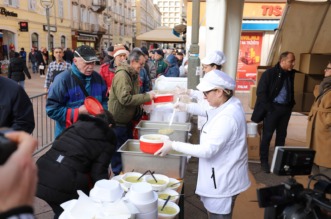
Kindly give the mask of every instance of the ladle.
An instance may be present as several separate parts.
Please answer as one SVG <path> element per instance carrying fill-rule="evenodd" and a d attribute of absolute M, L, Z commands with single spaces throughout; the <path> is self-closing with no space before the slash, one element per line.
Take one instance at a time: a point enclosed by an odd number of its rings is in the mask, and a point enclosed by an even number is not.
<path fill-rule="evenodd" d="M 169 124 L 169 126 L 170 128 L 173 122 L 176 111 L 175 107 L 173 110 L 173 112 L 170 119 Z M 179 101 L 179 97 L 177 97 L 177 99 L 175 103 L 176 105 Z"/>
<path fill-rule="evenodd" d="M 158 133 L 161 134 L 169 135 L 173 133 L 174 131 L 175 130 L 171 129 L 171 126 L 173 122 L 176 111 L 176 109 L 174 108 L 169 122 L 168 127 L 169 128 L 165 128 L 159 129 Z M 179 102 L 179 97 L 178 97 L 175 103 L 175 104 Z"/>

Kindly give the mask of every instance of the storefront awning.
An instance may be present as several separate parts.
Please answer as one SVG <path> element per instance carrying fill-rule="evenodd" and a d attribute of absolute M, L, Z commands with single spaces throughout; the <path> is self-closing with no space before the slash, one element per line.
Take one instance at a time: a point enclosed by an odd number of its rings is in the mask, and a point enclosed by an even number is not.
<path fill-rule="evenodd" d="M 172 33 L 173 29 L 168 27 L 159 27 L 154 30 L 141 34 L 136 37 L 137 40 L 149 41 L 156 42 L 184 42 L 182 38 L 176 36 Z"/>
<path fill-rule="evenodd" d="M 98 36 L 93 34 L 82 33 L 78 33 L 79 36 L 87 37 L 98 38 Z"/>
<path fill-rule="evenodd" d="M 244 20 L 242 24 L 242 30 L 245 31 L 273 31 L 278 28 L 279 22 L 278 20 Z"/>

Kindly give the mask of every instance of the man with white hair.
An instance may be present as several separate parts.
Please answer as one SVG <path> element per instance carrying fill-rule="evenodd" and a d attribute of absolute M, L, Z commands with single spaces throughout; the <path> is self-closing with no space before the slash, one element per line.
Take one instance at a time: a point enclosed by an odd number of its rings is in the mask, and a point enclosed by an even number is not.
<path fill-rule="evenodd" d="M 98 59 L 94 49 L 86 45 L 82 45 L 75 50 L 73 62 L 71 67 L 72 68 L 63 72 L 56 77 L 49 91 L 46 106 L 46 111 L 48 116 L 56 121 L 55 132 L 55 138 L 67 127 L 76 122 L 79 114 L 88 114 L 88 111 L 84 104 L 85 96 L 91 96 L 97 99 L 102 105 L 104 109 L 107 109 L 107 102 L 108 98 L 106 96 L 107 88 L 105 82 L 99 74 L 93 70 L 96 62 Z"/>
<path fill-rule="evenodd" d="M 144 68 L 145 62 L 144 53 L 139 49 L 134 49 L 129 55 L 129 64 L 123 63 L 118 67 L 109 92 L 109 99 L 108 106 L 109 110 L 113 115 L 117 126 L 114 129 L 117 139 L 117 143 L 116 150 L 126 141 L 133 138 L 132 127 L 133 127 L 132 120 L 140 120 L 139 115 L 141 111 L 141 106 L 143 103 L 151 101 L 155 95 L 153 92 L 143 93 L 139 93 L 140 89 L 139 84 L 139 74 L 141 69 Z M 112 158 L 111 164 L 114 175 L 118 175 L 122 170 L 122 166 L 121 153 L 116 151 Z"/>

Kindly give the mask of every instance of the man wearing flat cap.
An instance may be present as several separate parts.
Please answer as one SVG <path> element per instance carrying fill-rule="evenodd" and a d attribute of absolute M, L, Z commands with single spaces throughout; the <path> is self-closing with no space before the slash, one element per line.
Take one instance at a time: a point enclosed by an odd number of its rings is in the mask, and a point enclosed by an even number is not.
<path fill-rule="evenodd" d="M 55 132 L 55 138 L 67 127 L 74 123 L 77 119 L 79 114 L 89 114 L 84 104 L 85 96 L 91 96 L 97 99 L 102 105 L 104 109 L 107 109 L 107 103 L 108 99 L 106 95 L 107 88 L 105 82 L 99 74 L 93 70 L 96 61 L 99 61 L 97 57 L 94 49 L 86 45 L 82 45 L 75 50 L 73 62 L 71 68 L 63 72 L 56 77 L 50 87 L 46 104 L 46 112 L 49 117 L 56 121 Z"/>
<path fill-rule="evenodd" d="M 164 75 L 166 72 L 168 65 L 164 60 L 164 53 L 162 49 L 157 49 L 156 51 L 155 49 L 154 57 L 155 61 L 156 73 L 156 77 L 159 77 L 160 75 Z"/>

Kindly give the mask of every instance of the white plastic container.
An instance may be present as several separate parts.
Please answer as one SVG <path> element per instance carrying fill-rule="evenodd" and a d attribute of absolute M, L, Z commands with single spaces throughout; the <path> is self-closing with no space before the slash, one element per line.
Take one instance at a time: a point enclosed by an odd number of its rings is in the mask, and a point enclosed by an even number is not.
<path fill-rule="evenodd" d="M 257 134 L 257 128 L 258 124 L 256 123 L 250 122 L 248 123 L 247 124 L 247 135 L 250 137 L 255 137 Z"/>
<path fill-rule="evenodd" d="M 184 88 L 187 89 L 187 78 L 177 77 L 167 77 L 161 76 L 155 80 L 154 89 L 154 90 L 167 91 L 172 91 L 176 89 L 176 87 Z"/>
<path fill-rule="evenodd" d="M 121 198 L 122 198 L 124 192 L 122 188 L 121 187 L 119 182 L 115 180 L 107 180 L 103 179 L 96 182 L 93 188 L 90 192 L 90 196 L 93 200 L 103 202 L 113 202 L 118 200 Z"/>
<path fill-rule="evenodd" d="M 153 216 L 153 211 L 155 215 L 155 209 L 157 209 L 158 197 L 157 193 L 152 190 L 152 186 L 148 183 L 144 182 L 140 182 L 132 185 L 129 192 L 127 193 L 127 197 L 130 202 L 138 209 L 140 213 L 146 214 L 150 212 Z"/>

